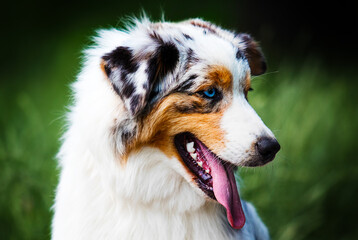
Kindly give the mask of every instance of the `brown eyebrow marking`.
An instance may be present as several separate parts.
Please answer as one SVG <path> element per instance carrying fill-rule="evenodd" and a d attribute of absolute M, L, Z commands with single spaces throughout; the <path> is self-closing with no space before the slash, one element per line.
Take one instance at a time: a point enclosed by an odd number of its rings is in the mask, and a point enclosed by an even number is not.
<path fill-rule="evenodd" d="M 233 83 L 233 77 L 231 72 L 224 66 L 219 65 L 215 65 L 210 67 L 206 78 L 212 81 L 211 82 L 210 84 L 214 83 L 219 86 L 226 90 L 228 90 L 232 89 Z"/>

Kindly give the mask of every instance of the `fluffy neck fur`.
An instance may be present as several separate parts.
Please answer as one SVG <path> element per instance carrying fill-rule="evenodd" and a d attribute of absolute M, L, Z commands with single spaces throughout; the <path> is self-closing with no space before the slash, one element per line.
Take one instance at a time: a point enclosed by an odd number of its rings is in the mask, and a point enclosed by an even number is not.
<path fill-rule="evenodd" d="M 103 170 L 95 163 L 93 154 L 88 150 L 79 156 L 67 156 L 70 163 L 63 166 L 56 202 L 56 215 L 53 223 L 57 225 L 53 234 L 54 239 L 229 239 L 235 235 L 227 223 L 225 211 L 221 206 L 215 203 L 205 201 L 203 197 L 196 193 L 190 185 L 174 170 L 167 166 L 171 161 L 155 149 L 145 148 L 140 152 L 131 156 L 124 167 L 119 164 L 114 164 L 112 169 Z M 84 165 L 75 162 L 80 157 Z"/>

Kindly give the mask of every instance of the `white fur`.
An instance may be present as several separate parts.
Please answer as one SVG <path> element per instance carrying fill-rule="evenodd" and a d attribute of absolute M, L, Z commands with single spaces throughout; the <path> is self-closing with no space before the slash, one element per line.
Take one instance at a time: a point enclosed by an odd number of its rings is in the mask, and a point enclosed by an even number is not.
<path fill-rule="evenodd" d="M 111 135 L 113 124 L 126 120 L 128 116 L 125 106 L 110 86 L 99 66 L 101 57 L 129 39 L 127 32 L 114 29 L 100 32 L 100 37 L 96 39 L 97 46 L 86 51 L 86 61 L 77 81 L 73 86 L 74 96 L 74 104 L 68 116 L 69 125 L 58 157 L 61 171 L 54 207 L 55 213 L 52 225 L 52 240 L 87 239 L 237 239 L 268 239 L 268 232 L 252 205 L 242 202 L 247 222 L 241 230 L 233 230 L 227 222 L 225 209 L 216 202 L 203 197 L 203 193 L 189 183 L 187 173 L 177 159 L 170 159 L 158 149 L 145 147 L 138 152 L 130 154 L 126 164 L 122 165 L 117 157 L 123 152 L 123 146 Z M 232 156 L 244 154 L 232 150 L 239 145 L 246 149 L 258 133 L 268 130 L 248 104 L 243 104 L 239 96 L 234 96 L 234 101 L 222 119 L 222 126 L 228 133 L 226 137 L 229 146 L 220 154 L 227 159 L 233 159 L 234 164 L 241 160 Z M 221 63 L 230 66 L 235 57 L 231 50 L 232 46 L 226 41 L 216 39 L 211 42 L 210 38 L 192 44 L 198 52 L 214 63 Z M 138 38 L 149 23 L 144 20 L 132 34 Z M 187 34 L 196 35 L 201 34 L 183 23 L 177 29 L 186 29 Z M 223 54 L 218 57 L 215 48 L 219 40 Z M 242 131 L 244 128 L 247 134 L 240 136 L 230 133 Z M 134 48 L 136 44 L 143 46 L 143 42 L 129 42 Z M 222 30 L 224 35 L 230 38 L 230 33 Z M 244 125 L 247 121 L 244 117 L 249 119 L 250 125 Z M 237 79 L 242 78 L 243 74 L 238 73 Z"/>
<path fill-rule="evenodd" d="M 270 129 L 268 129 L 254 110 L 241 95 L 235 96 L 231 105 L 227 111 L 225 112 L 221 122 L 221 128 L 225 130 L 226 148 L 218 154 L 223 159 L 227 159 L 235 165 L 245 165 L 245 161 L 251 159 L 255 153 L 254 151 L 250 151 L 250 147 L 252 150 L 252 145 L 262 136 L 274 137 Z"/>

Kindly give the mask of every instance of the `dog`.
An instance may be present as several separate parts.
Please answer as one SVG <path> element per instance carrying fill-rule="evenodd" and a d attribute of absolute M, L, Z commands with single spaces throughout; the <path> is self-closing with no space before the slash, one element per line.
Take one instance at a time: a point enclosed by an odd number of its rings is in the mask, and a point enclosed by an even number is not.
<path fill-rule="evenodd" d="M 263 165 L 273 160 L 280 146 L 273 134 L 265 125 L 248 102 L 248 93 L 251 89 L 251 77 L 265 73 L 266 67 L 265 59 L 257 42 L 248 34 L 237 34 L 200 19 L 192 19 L 176 23 L 166 22 L 151 22 L 147 17 L 135 19 L 123 30 L 112 29 L 99 31 L 92 47 L 85 50 L 83 67 L 72 87 L 74 94 L 73 103 L 68 112 L 68 127 L 63 137 L 63 143 L 58 155 L 60 171 L 60 176 L 55 199 L 51 239 L 269 239 L 268 231 L 252 205 L 240 199 L 234 173 L 238 166 L 254 167 Z"/>

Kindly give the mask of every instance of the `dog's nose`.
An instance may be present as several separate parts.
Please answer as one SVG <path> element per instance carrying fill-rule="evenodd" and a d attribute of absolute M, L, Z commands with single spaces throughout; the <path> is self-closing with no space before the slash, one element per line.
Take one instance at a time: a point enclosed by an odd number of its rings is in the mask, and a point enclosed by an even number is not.
<path fill-rule="evenodd" d="M 256 144 L 256 146 L 257 150 L 261 157 L 263 162 L 266 163 L 273 160 L 276 154 L 280 149 L 280 146 L 278 142 L 275 138 L 265 137 L 261 138 L 260 138 Z"/>

